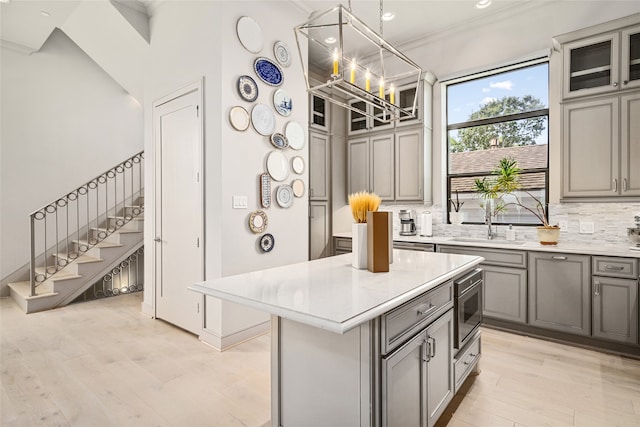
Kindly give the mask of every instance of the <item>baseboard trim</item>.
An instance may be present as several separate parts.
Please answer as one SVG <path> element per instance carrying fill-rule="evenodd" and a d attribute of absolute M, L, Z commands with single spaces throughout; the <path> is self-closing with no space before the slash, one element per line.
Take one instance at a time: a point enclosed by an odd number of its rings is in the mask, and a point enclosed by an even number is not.
<path fill-rule="evenodd" d="M 229 349 L 242 343 L 270 332 L 271 328 L 271 322 L 269 320 L 264 322 L 226 336 L 220 336 L 208 330 L 204 329 L 200 332 L 199 338 L 201 342 L 212 347 L 221 352 Z"/>

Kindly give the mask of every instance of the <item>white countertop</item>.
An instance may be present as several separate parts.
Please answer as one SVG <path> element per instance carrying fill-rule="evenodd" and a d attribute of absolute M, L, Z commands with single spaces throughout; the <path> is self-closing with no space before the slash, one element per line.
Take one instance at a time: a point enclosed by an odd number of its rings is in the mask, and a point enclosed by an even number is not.
<path fill-rule="evenodd" d="M 630 249 L 632 243 L 602 244 L 593 244 L 589 243 L 562 241 L 562 235 L 557 245 L 543 245 L 536 241 L 526 241 L 522 240 L 508 241 L 502 239 L 490 240 L 482 238 L 441 236 L 423 237 L 418 235 L 412 236 L 401 236 L 396 234 L 393 238 L 394 241 L 412 242 L 464 246 L 530 251 L 571 253 L 575 254 L 598 255 L 640 258 L 640 250 L 634 250 Z M 351 238 L 351 232 L 344 232 L 342 233 L 334 233 L 334 237 Z"/>
<path fill-rule="evenodd" d="M 341 334 L 384 313 L 479 264 L 484 258 L 473 256 L 433 253 L 402 250 L 394 250 L 392 262 L 389 273 L 372 273 L 367 270 L 356 270 L 351 265 L 351 254 L 331 257 L 196 283 L 188 289 L 244 305 L 295 321 Z"/>

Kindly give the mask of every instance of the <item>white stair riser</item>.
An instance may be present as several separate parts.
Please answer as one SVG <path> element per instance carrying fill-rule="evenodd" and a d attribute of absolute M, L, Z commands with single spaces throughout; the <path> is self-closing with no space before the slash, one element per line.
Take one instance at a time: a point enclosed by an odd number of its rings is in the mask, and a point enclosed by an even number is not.
<path fill-rule="evenodd" d="M 136 231 L 143 231 L 143 220 L 135 218 L 132 219 L 127 222 L 121 218 L 108 218 L 108 225 L 111 227 L 117 228 L 121 230 Z"/>

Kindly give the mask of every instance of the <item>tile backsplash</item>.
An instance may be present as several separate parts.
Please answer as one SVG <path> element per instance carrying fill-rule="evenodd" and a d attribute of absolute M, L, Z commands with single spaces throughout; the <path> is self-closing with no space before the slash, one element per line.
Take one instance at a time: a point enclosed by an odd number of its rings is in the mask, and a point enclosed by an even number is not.
<path fill-rule="evenodd" d="M 628 243 L 627 228 L 634 226 L 634 215 L 640 213 L 640 203 L 565 203 L 563 204 L 549 204 L 550 224 L 566 222 L 567 228 L 561 231 L 561 240 L 569 239 L 573 242 L 608 243 Z M 446 217 L 441 205 L 433 205 L 428 207 L 423 205 L 382 205 L 380 209 L 394 212 L 393 219 L 395 233 L 400 229 L 400 221 L 398 213 L 401 209 L 410 209 L 414 211 L 417 229 L 419 235 L 422 228 L 420 221 L 420 214 L 425 211 L 430 211 L 432 215 L 433 236 L 462 237 L 486 237 L 487 229 L 486 225 L 475 225 L 467 224 L 457 225 L 445 224 Z M 529 226 L 514 226 L 517 240 L 537 240 L 536 228 Z M 580 221 L 585 222 L 594 222 L 594 234 L 580 234 Z M 506 226 L 498 226 L 498 239 L 505 239 Z"/>

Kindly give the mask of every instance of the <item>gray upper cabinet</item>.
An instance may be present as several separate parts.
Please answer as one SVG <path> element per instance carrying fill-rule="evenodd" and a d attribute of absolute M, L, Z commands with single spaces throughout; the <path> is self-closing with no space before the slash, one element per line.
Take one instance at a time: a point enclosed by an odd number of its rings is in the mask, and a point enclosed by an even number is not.
<path fill-rule="evenodd" d="M 563 46 L 563 64 L 564 68 L 563 87 L 563 95 L 564 99 L 580 96 L 587 96 L 640 87 L 640 25 L 616 31 L 597 35 L 568 43 Z"/>
<path fill-rule="evenodd" d="M 323 131 L 327 132 L 330 128 L 329 115 L 330 110 L 329 106 L 329 102 L 325 99 L 316 95 L 310 95 L 310 127 Z"/>
<path fill-rule="evenodd" d="M 580 335 L 590 335 L 591 331 L 590 264 L 590 257 L 585 255 L 579 255 L 555 253 L 545 253 L 531 252 L 529 256 L 529 325 Z"/>
<path fill-rule="evenodd" d="M 424 195 L 423 191 L 424 173 L 424 152 L 423 133 L 422 129 L 414 129 L 395 133 L 395 199 L 399 201 L 410 201 L 423 200 Z"/>
<path fill-rule="evenodd" d="M 640 121 L 636 118 L 640 116 L 640 93 L 630 93 L 626 95 L 566 103 L 564 107 L 563 163 L 563 197 L 601 197 L 640 196 L 640 146 L 637 142 L 640 137 Z"/>
<path fill-rule="evenodd" d="M 394 133 L 382 133 L 349 140 L 348 145 L 348 194 L 363 191 L 375 192 L 385 201 L 394 200 Z"/>
<path fill-rule="evenodd" d="M 593 305 L 593 336 L 599 338 L 633 344 L 638 344 L 638 280 L 633 280 L 599 276 L 593 276 L 592 281 Z"/>
<path fill-rule="evenodd" d="M 352 139 L 348 141 L 348 180 L 347 184 L 348 188 L 348 195 L 360 191 L 371 191 L 369 177 L 370 171 L 369 148 L 369 137 L 362 137 L 360 138 Z"/>
<path fill-rule="evenodd" d="M 329 137 L 327 134 L 316 132 L 309 132 L 309 199 L 316 201 L 325 201 L 329 199 L 330 185 L 330 148 Z"/>

